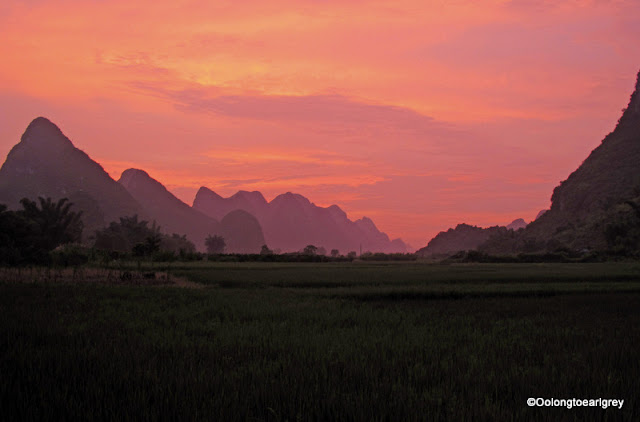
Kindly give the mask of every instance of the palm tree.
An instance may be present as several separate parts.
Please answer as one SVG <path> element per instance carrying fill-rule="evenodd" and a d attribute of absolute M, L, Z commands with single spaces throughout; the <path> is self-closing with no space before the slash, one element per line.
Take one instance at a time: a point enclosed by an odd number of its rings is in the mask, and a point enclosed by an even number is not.
<path fill-rule="evenodd" d="M 83 225 L 81 220 L 82 212 L 77 212 L 71 211 L 72 203 L 68 202 L 68 198 L 63 198 L 55 202 L 50 198 L 38 197 L 39 204 L 26 198 L 24 198 L 20 201 L 23 207 L 21 214 L 26 219 L 33 229 L 34 241 L 38 247 L 48 251 L 53 249 L 62 244 L 81 240 Z"/>

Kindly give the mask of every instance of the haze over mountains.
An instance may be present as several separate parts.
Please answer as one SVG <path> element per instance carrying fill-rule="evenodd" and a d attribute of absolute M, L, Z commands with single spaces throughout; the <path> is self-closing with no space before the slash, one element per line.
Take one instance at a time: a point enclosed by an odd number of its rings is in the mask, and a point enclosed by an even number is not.
<path fill-rule="evenodd" d="M 386 234 L 379 231 L 373 222 L 367 217 L 354 221 L 349 220 L 345 212 L 335 205 L 326 208 L 317 206 L 301 195 L 288 192 L 276 197 L 269 203 L 260 192 L 252 192 L 240 191 L 228 198 L 224 198 L 206 187 L 202 187 L 197 193 L 193 204 L 194 208 L 214 218 L 218 218 L 229 210 L 240 209 L 253 214 L 259 221 L 263 229 L 267 243 L 270 247 L 284 251 L 299 251 L 309 244 L 322 246 L 328 250 L 337 249 L 343 253 L 350 251 L 366 251 L 392 253 L 406 253 L 406 246 L 401 239 L 390 240 Z"/>
<path fill-rule="evenodd" d="M 277 197 L 269 204 L 259 192 L 239 192 L 231 198 L 222 198 L 206 188 L 201 188 L 192 207 L 179 200 L 160 183 L 142 170 L 130 169 L 123 172 L 119 182 L 114 181 L 99 164 L 73 145 L 57 126 L 45 118 L 39 117 L 31 122 L 17 145 L 10 152 L 0 171 L 0 203 L 5 203 L 11 208 L 18 208 L 21 198 L 50 197 L 55 200 L 66 197 L 74 203 L 76 208 L 83 211 L 84 239 L 88 240 L 95 231 L 124 216 L 138 215 L 143 219 L 156 222 L 166 234 L 185 234 L 195 245 L 198 250 L 204 250 L 204 239 L 211 234 L 217 234 L 225 238 L 228 253 L 258 253 L 264 244 L 283 251 L 298 251 L 310 244 L 330 250 L 336 248 L 343 253 L 363 247 L 363 251 L 382 252 L 406 252 L 406 247 L 400 239 L 390 241 L 387 235 L 379 231 L 371 220 L 364 218 L 353 223 L 340 208 L 335 205 L 327 208 L 318 207 L 300 195 L 289 193 Z"/>
<path fill-rule="evenodd" d="M 220 222 L 199 212 L 180 200 L 172 194 L 159 182 L 148 175 L 145 171 L 137 169 L 128 169 L 123 172 L 118 182 L 125 187 L 132 196 L 136 198 L 147 214 L 152 216 L 165 232 L 170 233 L 184 234 L 195 244 L 198 249 L 203 250 L 205 238 L 210 234 L 218 234 L 225 238 L 227 252 L 242 253 L 258 253 L 265 243 L 261 228 L 253 216 L 246 213 L 239 214 L 231 212 Z"/>

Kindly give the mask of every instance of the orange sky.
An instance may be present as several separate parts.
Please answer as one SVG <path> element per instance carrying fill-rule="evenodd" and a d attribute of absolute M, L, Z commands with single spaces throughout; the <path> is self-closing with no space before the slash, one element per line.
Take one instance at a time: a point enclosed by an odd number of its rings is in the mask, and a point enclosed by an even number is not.
<path fill-rule="evenodd" d="M 102 164 L 115 179 L 126 167 L 144 168 L 188 204 L 202 184 L 225 196 L 241 189 L 262 191 L 268 199 L 287 191 L 303 194 L 319 205 L 339 204 L 353 220 L 366 214 L 385 232 L 421 248 L 439 231 L 461 222 L 485 226 L 506 223 L 520 217 L 530 220 L 547 205 L 553 188 L 570 174 L 614 126 L 631 93 L 640 64 L 640 3 L 636 0 L 545 1 L 541 0 L 347 1 L 332 0 L 159 1 L 11 0 L 0 3 L 0 155 L 5 156 L 35 116 L 49 117 L 80 148 Z"/>

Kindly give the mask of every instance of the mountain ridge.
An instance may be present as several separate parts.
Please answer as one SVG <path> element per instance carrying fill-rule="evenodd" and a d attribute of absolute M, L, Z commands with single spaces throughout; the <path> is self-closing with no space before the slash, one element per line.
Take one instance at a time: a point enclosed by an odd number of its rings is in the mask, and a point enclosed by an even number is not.
<path fill-rule="evenodd" d="M 220 221 L 204 214 L 185 203 L 172 194 L 164 185 L 149 175 L 146 171 L 132 168 L 124 171 L 118 182 L 124 186 L 142 205 L 146 212 L 151 215 L 167 234 L 176 233 L 180 235 L 185 234 L 194 244 L 199 251 L 206 251 L 205 242 L 206 237 L 210 235 L 220 235 L 225 238 L 227 253 L 258 253 L 265 242 L 260 225 L 255 218 L 248 213 L 229 217 L 230 212 Z"/>
<path fill-rule="evenodd" d="M 390 240 L 386 234 L 378 230 L 373 221 L 366 217 L 355 221 L 349 220 L 346 213 L 339 206 L 319 207 L 302 195 L 290 192 L 277 195 L 269 203 L 259 191 L 250 192 L 257 199 L 252 202 L 247 200 L 247 193 L 240 195 L 241 191 L 229 197 L 225 198 L 205 187 L 200 187 L 193 202 L 193 207 L 212 217 L 218 217 L 222 214 L 234 209 L 242 209 L 253 214 L 261 224 L 269 247 L 283 251 L 292 252 L 301 250 L 310 243 L 328 250 L 337 249 L 343 253 L 359 250 L 377 252 L 406 252 L 406 246 L 401 239 Z"/>
<path fill-rule="evenodd" d="M 266 241 L 258 215 L 278 224 L 269 234 L 286 238 L 280 247 L 277 241 L 269 246 L 275 249 L 299 250 L 310 244 L 340 249 L 343 253 L 359 249 L 388 252 L 404 251 L 405 245 L 400 239 L 390 241 L 387 235 L 379 231 L 373 222 L 365 217 L 354 222 L 348 219 L 347 214 L 336 205 L 325 208 L 317 206 L 304 196 L 290 192 L 279 195 L 269 203 L 259 191 L 240 191 L 229 198 L 224 198 L 204 186 L 200 189 L 192 207 L 184 203 L 144 170 L 128 169 L 123 172 L 119 181 L 115 181 L 100 164 L 74 145 L 59 127 L 44 117 L 36 117 L 27 127 L 20 140 L 10 151 L 0 170 L 0 203 L 5 203 L 12 209 L 17 209 L 21 198 L 50 197 L 55 200 L 66 197 L 74 204 L 74 208 L 83 212 L 85 241 L 99 230 L 122 217 L 138 215 L 141 220 L 156 221 L 164 233 L 185 235 L 202 251 L 205 235 L 219 234 L 227 239 L 229 252 L 257 253 Z M 227 209 L 217 208 L 220 220 L 197 210 L 198 197 L 226 204 Z M 244 236 L 254 242 L 249 246 L 241 242 L 237 236 Z"/>

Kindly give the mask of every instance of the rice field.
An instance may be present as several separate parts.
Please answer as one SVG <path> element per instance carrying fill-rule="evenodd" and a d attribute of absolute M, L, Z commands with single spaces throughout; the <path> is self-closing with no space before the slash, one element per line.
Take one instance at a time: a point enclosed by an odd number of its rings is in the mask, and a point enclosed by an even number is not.
<path fill-rule="evenodd" d="M 374 420 L 638 420 L 640 412 L 640 267 L 637 263 L 428 265 L 419 263 L 201 263 L 113 267 L 56 271 L 0 269 L 0 401 L 4 420 L 214 420 L 221 421 Z M 528 398 L 612 398 L 625 400 L 622 408 L 543 408 L 526 406 Z"/>

